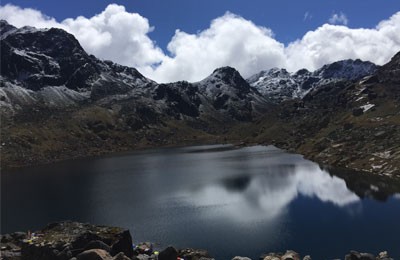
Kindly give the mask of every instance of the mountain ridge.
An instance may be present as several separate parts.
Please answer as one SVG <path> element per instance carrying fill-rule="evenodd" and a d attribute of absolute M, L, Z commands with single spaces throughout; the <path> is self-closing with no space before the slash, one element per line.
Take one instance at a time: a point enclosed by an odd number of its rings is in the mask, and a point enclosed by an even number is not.
<path fill-rule="evenodd" d="M 345 60 L 326 65 L 313 72 L 304 69 L 293 73 L 276 68 L 256 74 L 246 80 L 232 67 L 217 68 L 205 79 L 193 83 L 182 81 L 160 84 L 145 77 L 136 69 L 101 60 L 86 53 L 74 37 L 61 29 L 37 29 L 30 27 L 16 28 L 1 20 L 1 70 L 0 100 L 2 121 L 1 145 L 2 161 L 8 166 L 27 165 L 147 147 L 220 142 L 273 144 L 288 150 L 298 152 L 321 163 L 392 176 L 400 176 L 400 139 L 399 76 L 400 52 L 385 66 L 380 66 L 358 60 Z"/>

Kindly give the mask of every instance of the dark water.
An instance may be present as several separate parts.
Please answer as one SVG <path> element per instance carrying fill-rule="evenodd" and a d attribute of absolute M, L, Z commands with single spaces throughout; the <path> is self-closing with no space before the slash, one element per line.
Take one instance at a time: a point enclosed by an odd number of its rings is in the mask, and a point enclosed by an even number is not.
<path fill-rule="evenodd" d="M 1 174 L 1 232 L 5 233 L 19 230 L 38 229 L 51 222 L 67 219 L 98 224 L 113 225 L 129 228 L 135 241 L 153 241 L 164 247 L 170 244 L 180 247 L 206 248 L 218 259 L 230 259 L 235 255 L 249 256 L 255 259 L 264 252 L 292 249 L 304 254 L 310 254 L 316 259 L 341 257 L 351 249 L 376 253 L 385 249 L 395 258 L 400 257 L 400 195 L 389 196 L 385 201 L 359 197 L 347 187 L 343 179 L 331 175 L 312 162 L 304 160 L 301 156 L 285 153 L 273 147 L 256 146 L 238 149 L 228 146 L 203 146 L 145 151 L 128 155 L 92 160 L 77 161 L 19 170 Z"/>

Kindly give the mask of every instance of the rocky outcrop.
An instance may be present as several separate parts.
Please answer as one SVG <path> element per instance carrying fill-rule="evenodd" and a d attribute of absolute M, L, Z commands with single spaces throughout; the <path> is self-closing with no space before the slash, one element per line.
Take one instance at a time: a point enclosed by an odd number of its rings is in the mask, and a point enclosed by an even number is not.
<path fill-rule="evenodd" d="M 389 257 L 388 253 L 386 251 L 382 252 L 379 253 L 378 256 L 376 256 L 370 253 L 362 253 L 355 251 L 351 251 L 350 253 L 345 256 L 345 260 L 393 260 L 393 258 Z"/>
<path fill-rule="evenodd" d="M 301 257 L 297 252 L 290 250 L 289 250 L 285 252 L 287 253 L 270 253 L 260 256 L 259 260 L 302 260 L 300 259 L 306 260 L 310 260 L 312 259 L 310 255 L 307 255 L 302 258 Z M 388 253 L 386 251 L 382 252 L 381 252 L 376 256 L 372 254 L 368 253 L 362 253 L 355 251 L 351 251 L 350 253 L 345 255 L 344 258 L 346 260 L 393 260 L 393 258 L 389 257 Z M 233 259 L 231 260 L 235 260 L 237 259 Z"/>
<path fill-rule="evenodd" d="M 6 248 L 11 248 L 11 252 L 19 252 L 21 259 L 38 260 L 60 260 L 69 259 L 73 257 L 77 257 L 77 259 L 97 259 L 95 255 L 101 259 L 109 255 L 114 256 L 122 252 L 125 256 L 132 257 L 133 255 L 132 240 L 129 231 L 121 228 L 114 227 L 96 226 L 88 224 L 73 222 L 57 222 L 49 225 L 45 228 L 32 234 L 22 233 L 13 234 L 9 236 L 2 236 L 2 248 L 4 243 Z"/>
<path fill-rule="evenodd" d="M 11 234 L 5 234 L 0 236 L 1 248 L 0 259 L 9 260 L 110 260 L 209 260 L 215 260 L 206 250 L 189 248 L 180 249 L 170 246 L 158 252 L 150 242 L 140 243 L 136 246 L 132 244 L 132 239 L 128 230 L 116 227 L 98 226 L 83 223 L 73 222 L 57 222 L 49 225 L 43 229 L 33 233 L 16 232 Z M 270 253 L 261 255 L 259 260 L 311 260 L 311 256 L 307 255 L 301 258 L 300 254 L 291 250 L 289 250 L 284 253 Z M 376 256 L 368 253 L 360 253 L 356 251 L 352 251 L 344 257 L 345 260 L 393 260 L 386 251 L 380 253 Z M 251 260 L 250 258 L 243 256 L 236 256 L 231 260 Z"/>
<path fill-rule="evenodd" d="M 186 249 L 182 249 L 178 250 L 178 255 L 182 258 L 186 260 L 213 260 L 213 259 L 209 253 L 209 252 L 203 249 L 199 249 L 187 248 Z"/>

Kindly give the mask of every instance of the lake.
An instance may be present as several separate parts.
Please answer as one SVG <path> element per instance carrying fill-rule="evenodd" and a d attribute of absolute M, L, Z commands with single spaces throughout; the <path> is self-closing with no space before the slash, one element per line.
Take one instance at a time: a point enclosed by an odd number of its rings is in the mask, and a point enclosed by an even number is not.
<path fill-rule="evenodd" d="M 217 259 L 230 259 L 236 255 L 248 256 L 256 260 L 261 253 L 293 249 L 302 255 L 311 254 L 314 259 L 341 258 L 351 249 L 376 253 L 387 249 L 390 255 L 396 259 L 400 257 L 400 194 L 379 194 L 379 187 L 372 184 L 366 186 L 362 176 L 358 178 L 365 184 L 359 185 L 354 175 L 350 183 L 298 155 L 287 153 L 272 146 L 258 146 L 238 148 L 230 145 L 212 145 L 148 150 L 101 158 L 71 161 L 42 166 L 25 168 L 1 173 L 1 233 L 40 229 L 50 222 L 69 220 L 129 228 L 135 242 L 152 241 L 162 248 L 169 245 L 207 249 Z"/>

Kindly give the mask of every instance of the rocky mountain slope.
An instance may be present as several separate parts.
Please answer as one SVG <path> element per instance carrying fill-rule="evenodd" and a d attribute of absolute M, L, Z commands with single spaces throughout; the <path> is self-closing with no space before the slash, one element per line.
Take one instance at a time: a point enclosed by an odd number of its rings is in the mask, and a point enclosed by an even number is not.
<path fill-rule="evenodd" d="M 302 98 L 313 89 L 319 88 L 321 86 L 331 83 L 345 80 L 355 81 L 372 74 L 380 67 L 370 62 L 358 60 L 344 60 L 325 65 L 321 68 L 313 72 L 303 69 L 291 74 L 284 69 L 274 68 L 266 71 L 262 71 L 254 75 L 247 79 L 250 85 L 254 87 L 267 98 L 273 102 L 279 102 L 296 98 Z"/>
<path fill-rule="evenodd" d="M 267 140 L 287 149 L 293 150 L 325 164 L 382 174 L 388 176 L 399 176 L 400 168 L 400 86 L 399 81 L 400 71 L 399 52 L 389 63 L 381 67 L 373 74 L 365 77 L 358 81 L 341 81 L 328 83 L 312 90 L 301 99 L 294 99 L 282 103 L 277 110 L 277 117 L 272 120 L 268 119 L 261 120 L 263 125 L 258 140 Z M 276 134 L 278 128 L 281 134 Z"/>
<path fill-rule="evenodd" d="M 271 144 L 301 153 L 321 163 L 394 176 L 400 175 L 400 140 L 399 89 L 400 75 L 398 54 L 386 65 L 379 67 L 369 62 L 347 60 L 329 64 L 314 72 L 302 70 L 292 74 L 283 69 L 274 69 L 261 72 L 246 80 L 234 68 L 226 67 L 216 69 L 210 76 L 199 82 L 191 83 L 184 81 L 166 84 L 159 84 L 141 75 L 136 69 L 101 60 L 85 52 L 73 36 L 60 29 L 37 29 L 30 27 L 16 28 L 4 21 L 0 21 L 1 68 L 0 81 L 1 147 L 2 167 L 19 166 L 156 146 L 230 142 L 235 143 L 250 142 Z"/>
<path fill-rule="evenodd" d="M 11 112 L 29 106 L 55 107 L 60 108 L 68 106 L 93 102 L 104 105 L 109 105 L 129 99 L 134 99 L 145 105 L 154 112 L 166 114 L 175 117 L 185 116 L 198 117 L 206 111 L 213 115 L 219 112 L 239 120 L 251 120 L 254 106 L 261 105 L 266 102 L 256 90 L 251 87 L 234 68 L 222 68 L 215 70 L 212 75 L 200 82 L 193 84 L 186 82 L 179 82 L 160 85 L 140 74 L 136 69 L 123 66 L 107 61 L 102 61 L 93 56 L 86 53 L 74 37 L 61 29 L 38 29 L 30 27 L 16 28 L 10 25 L 5 21 L 0 21 L 0 28 L 2 33 L 1 40 L 2 57 L 1 62 L 1 106 Z"/>
<path fill-rule="evenodd" d="M 235 69 L 227 67 L 215 70 L 209 77 L 197 83 L 179 82 L 167 84 L 159 84 L 143 76 L 135 69 L 118 65 L 108 61 L 102 61 L 93 56 L 87 54 L 73 36 L 60 29 L 37 29 L 30 27 L 16 28 L 1 20 L 1 74 L 0 99 L 2 122 L 2 160 L 7 166 L 9 159 L 14 166 L 39 162 L 48 162 L 63 159 L 157 145 L 164 145 L 182 143 L 185 139 L 189 142 L 199 142 L 203 139 L 214 139 L 213 134 L 224 131 L 227 125 L 239 122 L 249 122 L 262 113 L 268 108 L 268 104 L 258 91 L 251 87 Z"/>

